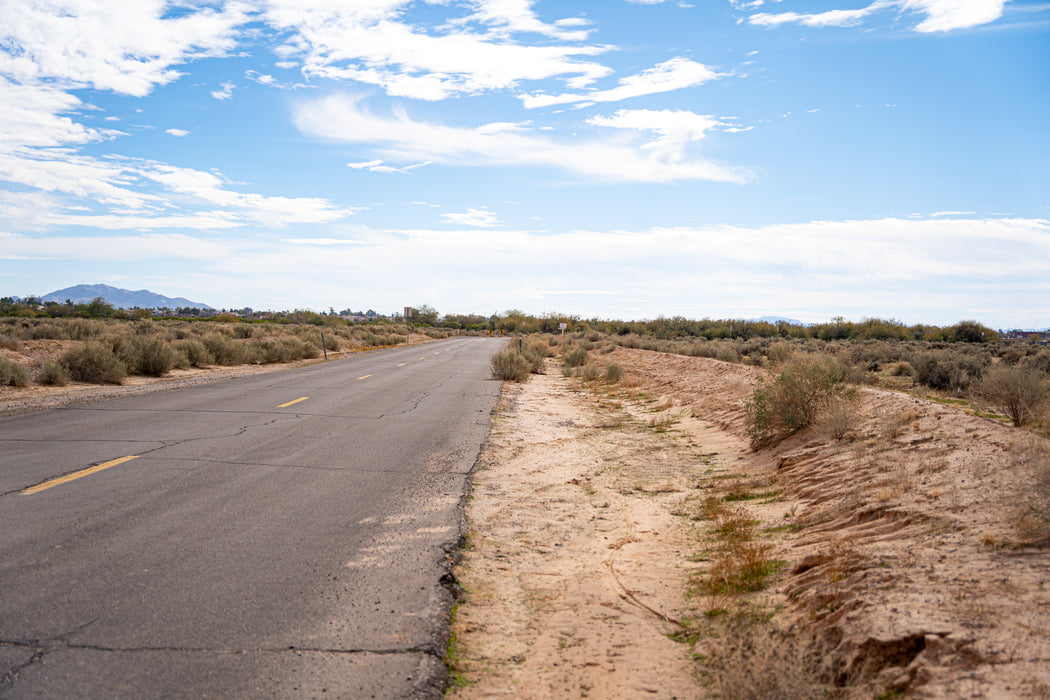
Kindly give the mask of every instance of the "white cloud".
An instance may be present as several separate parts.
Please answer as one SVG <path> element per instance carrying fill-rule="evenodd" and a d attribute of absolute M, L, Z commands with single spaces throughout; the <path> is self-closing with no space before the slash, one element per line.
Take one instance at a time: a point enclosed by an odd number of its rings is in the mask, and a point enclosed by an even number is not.
<path fill-rule="evenodd" d="M 1006 0 L 876 0 L 864 8 L 845 10 L 830 10 L 811 14 L 794 12 L 752 14 L 748 19 L 751 24 L 763 26 L 774 26 L 787 23 L 796 23 L 811 27 L 850 26 L 858 24 L 871 15 L 888 10 L 896 10 L 901 13 L 910 12 L 923 14 L 927 17 L 914 27 L 915 31 L 924 33 L 943 32 L 973 27 L 992 22 L 1002 16 Z"/>
<path fill-rule="evenodd" d="M 387 165 L 383 160 L 374 160 L 363 162 L 347 163 L 348 167 L 361 170 L 364 169 L 372 172 L 387 173 L 399 173 L 403 174 L 415 169 L 429 165 L 431 161 L 422 162 L 399 167 Z"/>
<path fill-rule="evenodd" d="M 547 24 L 536 19 L 529 2 L 510 0 L 475 3 L 476 12 L 425 33 L 399 20 L 409 0 L 371 0 L 358 4 L 335 3 L 304 6 L 297 0 L 270 0 L 264 17 L 270 25 L 292 36 L 277 50 L 281 58 L 298 60 L 305 75 L 379 85 L 391 95 L 438 101 L 454 95 L 511 88 L 521 81 L 560 77 L 577 90 L 612 72 L 607 67 L 579 57 L 595 56 L 609 50 L 607 46 L 569 45 L 525 45 L 506 38 L 507 32 L 536 31 L 561 39 L 578 36 L 578 29 L 567 33 L 562 28 L 580 24 L 576 21 Z M 471 20 L 482 21 L 499 30 L 493 35 L 478 34 L 461 25 Z"/>
<path fill-rule="evenodd" d="M 0 102 L 5 106 L 0 112 L 0 150 L 63 146 L 101 141 L 117 136 L 121 133 L 113 130 L 89 128 L 64 115 L 73 113 L 85 107 L 76 96 L 50 86 L 28 86 L 12 83 L 0 74 Z"/>
<path fill-rule="evenodd" d="M 175 128 L 168 128 L 165 133 L 177 137 L 183 137 L 189 135 L 190 132 L 186 130 Z"/>
<path fill-rule="evenodd" d="M 224 243 L 187 235 L 164 233 L 148 233 L 133 235 L 102 236 L 98 235 L 33 237 L 21 235 L 0 233 L 0 243 L 7 252 L 25 259 L 104 261 L 130 262 L 154 259 L 212 261 L 233 254 L 236 248 Z"/>
<path fill-rule="evenodd" d="M 293 118 L 297 126 L 306 133 L 341 142 L 366 144 L 385 160 L 407 162 L 423 160 L 450 165 L 467 166 L 497 165 L 555 167 L 599 180 L 647 182 L 669 182 L 691 178 L 744 183 L 750 176 L 746 170 L 712 163 L 691 152 L 703 136 L 705 130 L 717 124 L 712 118 L 681 111 L 622 110 L 612 117 L 595 117 L 589 122 L 596 126 L 617 128 L 630 134 L 560 141 L 530 131 L 522 124 L 491 124 L 470 128 L 415 121 L 402 110 L 389 117 L 377 116 L 364 109 L 360 97 L 335 95 L 317 100 L 299 102 L 294 109 Z M 645 132 L 657 132 L 657 136 L 647 141 L 638 137 Z"/>
<path fill-rule="evenodd" d="M 462 213 L 446 213 L 442 215 L 446 222 L 456 224 L 484 228 L 491 228 L 501 223 L 497 214 L 484 209 L 468 208 L 466 212 Z"/>
<path fill-rule="evenodd" d="M 574 231 L 558 234 L 476 228 L 378 231 L 355 227 L 344 235 L 354 244 L 281 242 L 277 243 L 237 242 L 231 254 L 210 262 L 207 270 L 229 281 L 216 280 L 216 294 L 225 285 L 260 308 L 272 298 L 279 309 L 304 301 L 273 294 L 274 285 L 307 289 L 315 298 L 340 298 L 346 291 L 334 283 L 326 290 L 324 280 L 350 277 L 369 292 L 369 305 L 397 308 L 405 295 L 424 298 L 441 310 L 489 312 L 514 306 L 538 313 L 553 309 L 612 318 L 640 318 L 679 314 L 695 318 L 779 313 L 806 320 L 825 320 L 834 315 L 895 317 L 911 322 L 948 323 L 975 316 L 997 323 L 1025 325 L 1020 314 L 1044 313 L 1050 283 L 1045 278 L 1045 260 L 1050 259 L 1050 220 L 952 218 L 931 220 L 820 221 L 759 227 L 721 226 L 657 228 L 622 231 Z M 388 262 L 396 258 L 401 275 L 391 277 Z M 18 252 L 32 255 L 36 251 L 21 247 Z M 310 270 L 308 280 L 295 270 Z"/>
<path fill-rule="evenodd" d="M 539 93 L 519 96 L 525 109 L 580 102 L 596 103 L 617 101 L 652 94 L 672 91 L 699 85 L 722 76 L 704 65 L 681 57 L 676 57 L 660 64 L 639 74 L 620 79 L 620 86 L 609 90 L 570 94 L 550 95 Z"/>
<path fill-rule="evenodd" d="M 924 13 L 928 17 L 914 29 L 920 32 L 941 32 L 977 26 L 995 21 L 1002 15 L 1006 0 L 903 0 L 902 6 L 906 9 Z"/>
<path fill-rule="evenodd" d="M 220 90 L 215 90 L 210 92 L 210 95 L 217 100 L 228 100 L 232 98 L 232 93 L 235 87 L 235 84 L 231 82 L 222 82 Z"/>
<path fill-rule="evenodd" d="M 75 237 L 25 236 L 0 233 L 0 249 L 7 257 L 108 261 L 112 256 L 129 261 L 164 258 L 168 267 L 187 260 L 185 280 L 200 276 L 210 304 L 279 308 L 319 306 L 346 297 L 345 278 L 355 279 L 355 288 L 369 290 L 366 304 L 378 309 L 399 309 L 405 297 L 424 299 L 445 312 L 486 312 L 514 307 L 537 313 L 554 310 L 606 318 L 645 318 L 680 314 L 691 318 L 757 316 L 769 312 L 815 322 L 837 315 L 899 318 L 907 322 L 947 324 L 971 317 L 989 323 L 1019 326 L 1047 323 L 1045 300 L 1050 292 L 1044 261 L 1050 258 L 1050 220 L 956 218 L 825 221 L 753 227 L 733 226 L 676 227 L 613 231 L 578 230 L 563 233 L 493 230 L 483 227 L 379 231 L 355 225 L 338 225 L 321 237 L 269 239 L 148 234 L 107 235 L 89 232 Z M 398 275 L 390 275 L 389 260 L 398 260 Z"/>
<path fill-rule="evenodd" d="M 535 33 L 567 41 L 585 41 L 590 34 L 589 30 L 577 28 L 589 25 L 589 21 L 583 18 L 566 18 L 550 24 L 541 21 L 532 9 L 535 0 L 475 0 L 476 9 L 475 13 L 454 24 L 464 24 L 470 21 L 480 22 L 506 35 L 513 33 Z"/>
<path fill-rule="evenodd" d="M 39 0 L 35 2 L 5 2 L 0 33 L 0 73 L 26 85 L 50 80 L 60 87 L 87 86 L 140 97 L 149 93 L 155 86 L 169 83 L 181 75 L 171 67 L 199 57 L 223 55 L 234 47 L 236 27 L 246 20 L 244 8 L 238 3 L 230 3 L 220 10 L 208 7 L 168 17 L 169 3 L 162 0 L 137 0 L 131 3 L 107 2 L 103 0 L 75 3 L 58 0 Z M 13 53 L 7 47 L 18 47 Z"/>

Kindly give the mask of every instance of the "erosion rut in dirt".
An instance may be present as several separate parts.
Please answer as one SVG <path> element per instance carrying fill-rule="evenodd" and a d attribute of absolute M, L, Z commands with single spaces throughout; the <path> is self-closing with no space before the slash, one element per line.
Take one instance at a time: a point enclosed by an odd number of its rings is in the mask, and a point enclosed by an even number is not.
<path fill-rule="evenodd" d="M 635 386 L 609 385 L 560 376 L 555 365 L 526 384 L 507 386 L 468 506 L 469 542 L 456 573 L 465 591 L 454 620 L 453 697 L 742 697 L 749 684 L 785 682 L 786 666 L 815 697 L 1050 697 L 1050 560 L 1044 524 L 1032 515 L 1041 504 L 1038 474 L 1047 469 L 1048 444 L 1019 430 L 907 395 L 864 389 L 846 433 L 838 440 L 818 425 L 770 449 L 752 453 L 748 447 L 744 402 L 763 370 L 711 360 L 620 348 L 601 359 L 622 365 Z M 731 547 L 723 526 L 746 521 L 751 549 L 773 565 L 757 592 L 714 586 Z M 767 640 L 803 649 L 796 655 L 756 651 L 761 643 L 735 644 L 723 619 L 754 619 Z"/>

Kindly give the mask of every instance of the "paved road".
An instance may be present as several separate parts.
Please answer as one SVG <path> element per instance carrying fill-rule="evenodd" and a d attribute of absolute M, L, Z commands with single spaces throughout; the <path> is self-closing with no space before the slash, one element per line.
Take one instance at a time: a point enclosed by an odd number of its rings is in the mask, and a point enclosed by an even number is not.
<path fill-rule="evenodd" d="M 467 479 L 486 434 L 499 383 L 489 377 L 488 359 L 504 342 L 496 339 L 460 338 L 362 355 L 287 371 L 0 419 L 0 698 L 281 697 L 439 697 L 451 596 L 439 580 L 448 570 L 446 554 L 459 538 Z M 74 480 L 46 483 L 96 465 L 106 467 Z"/>

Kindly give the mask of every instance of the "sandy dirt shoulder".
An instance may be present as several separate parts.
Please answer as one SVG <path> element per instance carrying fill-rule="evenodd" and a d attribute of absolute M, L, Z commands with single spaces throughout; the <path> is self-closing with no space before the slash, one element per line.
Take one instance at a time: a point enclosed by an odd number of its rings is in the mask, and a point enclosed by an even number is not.
<path fill-rule="evenodd" d="M 467 508 L 469 537 L 456 573 L 465 592 L 454 617 L 453 698 L 521 697 L 747 697 L 736 683 L 771 686 L 782 681 L 761 675 L 797 670 L 813 690 L 845 697 L 1050 697 L 1050 560 L 1044 524 L 1032 519 L 1033 507 L 1041 506 L 1036 473 L 1046 469 L 1050 446 L 1022 431 L 902 394 L 863 389 L 847 434 L 836 440 L 820 425 L 771 449 L 752 453 L 746 437 L 744 402 L 762 370 L 710 360 L 620 348 L 600 360 L 624 366 L 636 387 L 614 387 L 562 377 L 551 359 L 547 374 L 505 389 Z M 759 593 L 716 595 L 702 592 L 721 556 L 716 524 L 704 513 L 713 501 L 748 517 L 778 572 Z M 712 662 L 736 645 L 714 621 L 743 610 L 761 611 L 769 635 L 821 651 L 793 657 L 749 649 L 733 662 L 753 678 L 734 678 Z"/>

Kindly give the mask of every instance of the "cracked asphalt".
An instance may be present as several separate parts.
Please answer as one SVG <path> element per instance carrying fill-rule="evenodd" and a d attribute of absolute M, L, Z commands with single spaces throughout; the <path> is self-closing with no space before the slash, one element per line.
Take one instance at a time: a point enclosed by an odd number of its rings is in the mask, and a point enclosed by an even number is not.
<path fill-rule="evenodd" d="M 461 536 L 463 500 L 501 384 L 490 378 L 488 359 L 506 340 L 459 338 L 355 356 L 296 369 L 4 418 L 0 426 L 0 698 L 283 697 L 397 698 L 440 697 L 445 680 L 444 657 L 451 596 L 441 580 L 450 572 L 449 554 Z M 129 455 L 136 458 L 28 495 L 24 490 Z"/>

